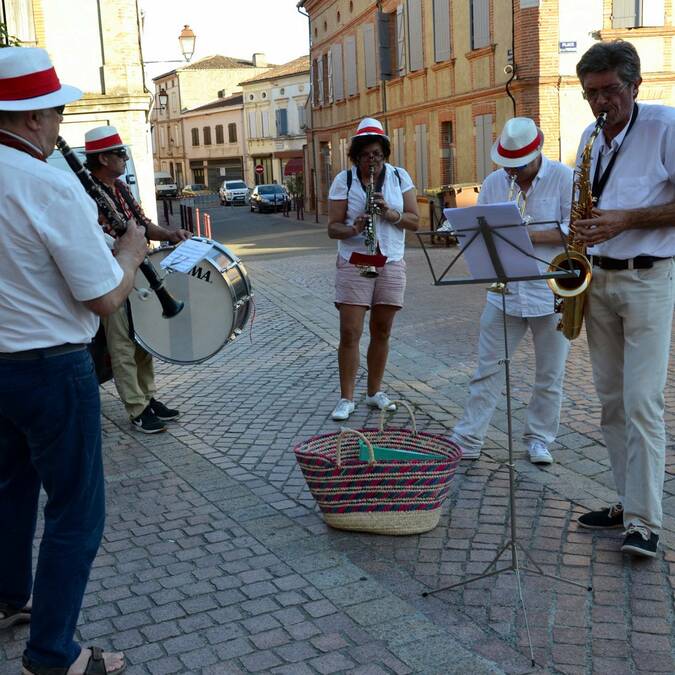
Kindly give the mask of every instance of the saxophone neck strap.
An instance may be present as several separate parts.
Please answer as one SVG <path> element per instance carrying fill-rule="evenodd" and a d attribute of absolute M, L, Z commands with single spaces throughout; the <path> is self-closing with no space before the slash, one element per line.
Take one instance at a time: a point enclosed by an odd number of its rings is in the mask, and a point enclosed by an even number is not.
<path fill-rule="evenodd" d="M 609 178 L 619 152 L 632 128 L 636 120 L 638 113 L 638 106 L 635 102 L 630 122 L 620 145 L 612 155 L 604 171 L 600 174 L 600 152 L 597 156 L 592 188 L 593 204 L 597 204 Z"/>

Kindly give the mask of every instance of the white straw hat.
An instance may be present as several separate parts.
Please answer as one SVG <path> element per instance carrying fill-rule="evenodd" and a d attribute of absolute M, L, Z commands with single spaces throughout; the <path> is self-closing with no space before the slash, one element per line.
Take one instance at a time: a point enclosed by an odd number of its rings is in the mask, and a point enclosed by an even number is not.
<path fill-rule="evenodd" d="M 82 97 L 83 92 L 75 87 L 61 84 L 47 52 L 40 48 L 7 47 L 0 49 L 0 110 L 9 111 L 21 111 L 38 110 L 60 106 L 74 101 Z"/>
<path fill-rule="evenodd" d="M 509 168 L 523 166 L 529 163 L 539 155 L 544 141 L 544 134 L 536 125 L 532 119 L 524 117 L 515 117 L 506 122 L 499 138 L 492 147 L 491 156 L 495 164 Z"/>
<path fill-rule="evenodd" d="M 112 126 L 99 126 L 85 133 L 85 154 L 91 154 L 105 152 L 119 148 L 124 148 L 125 146 L 116 128 Z"/>
<path fill-rule="evenodd" d="M 352 140 L 366 136 L 375 136 L 389 140 L 388 136 L 385 133 L 381 123 L 377 119 L 368 117 L 363 119 L 362 119 L 357 128 L 356 134 L 352 136 Z"/>

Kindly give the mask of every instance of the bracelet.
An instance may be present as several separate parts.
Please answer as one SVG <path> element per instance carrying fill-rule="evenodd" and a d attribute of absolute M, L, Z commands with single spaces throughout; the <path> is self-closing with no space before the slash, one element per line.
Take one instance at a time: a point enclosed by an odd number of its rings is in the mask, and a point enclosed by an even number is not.
<path fill-rule="evenodd" d="M 391 209 L 397 212 L 398 216 L 398 217 L 394 222 L 390 221 L 390 224 L 394 225 L 398 225 L 401 221 L 403 217 L 403 213 L 395 209 Z"/>

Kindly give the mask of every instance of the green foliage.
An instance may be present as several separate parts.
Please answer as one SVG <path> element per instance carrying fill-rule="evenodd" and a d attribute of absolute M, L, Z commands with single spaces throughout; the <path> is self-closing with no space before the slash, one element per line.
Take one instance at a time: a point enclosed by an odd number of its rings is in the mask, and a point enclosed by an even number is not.
<path fill-rule="evenodd" d="M 290 195 L 296 198 L 304 196 L 304 178 L 302 173 L 297 173 L 299 174 L 292 175 L 287 178 L 285 182 L 286 187 Z"/>
<path fill-rule="evenodd" d="M 5 24 L 0 22 L 0 48 L 7 47 L 16 47 L 21 46 L 21 41 L 14 36 L 9 35 L 8 30 Z"/>

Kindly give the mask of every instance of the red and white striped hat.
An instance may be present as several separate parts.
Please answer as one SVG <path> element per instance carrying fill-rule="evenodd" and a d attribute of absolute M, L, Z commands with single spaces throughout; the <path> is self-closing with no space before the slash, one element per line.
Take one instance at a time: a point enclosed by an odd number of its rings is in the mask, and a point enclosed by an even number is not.
<path fill-rule="evenodd" d="M 119 148 L 124 148 L 125 146 L 116 128 L 112 126 L 99 126 L 85 133 L 85 154 L 92 154 L 105 152 Z"/>
<path fill-rule="evenodd" d="M 366 118 L 362 119 L 358 126 L 356 133 L 352 138 L 352 140 L 365 136 L 375 136 L 389 140 L 380 122 L 374 118 Z"/>
<path fill-rule="evenodd" d="M 84 92 L 74 87 L 61 84 L 47 52 L 40 48 L 7 47 L 0 50 L 0 111 L 21 111 L 38 110 L 61 106 L 81 98 Z"/>
<path fill-rule="evenodd" d="M 523 166 L 529 163 L 539 155 L 544 141 L 544 134 L 536 125 L 532 119 L 524 117 L 516 117 L 507 121 L 498 140 L 492 145 L 491 156 L 493 161 L 498 165 L 511 168 Z"/>

